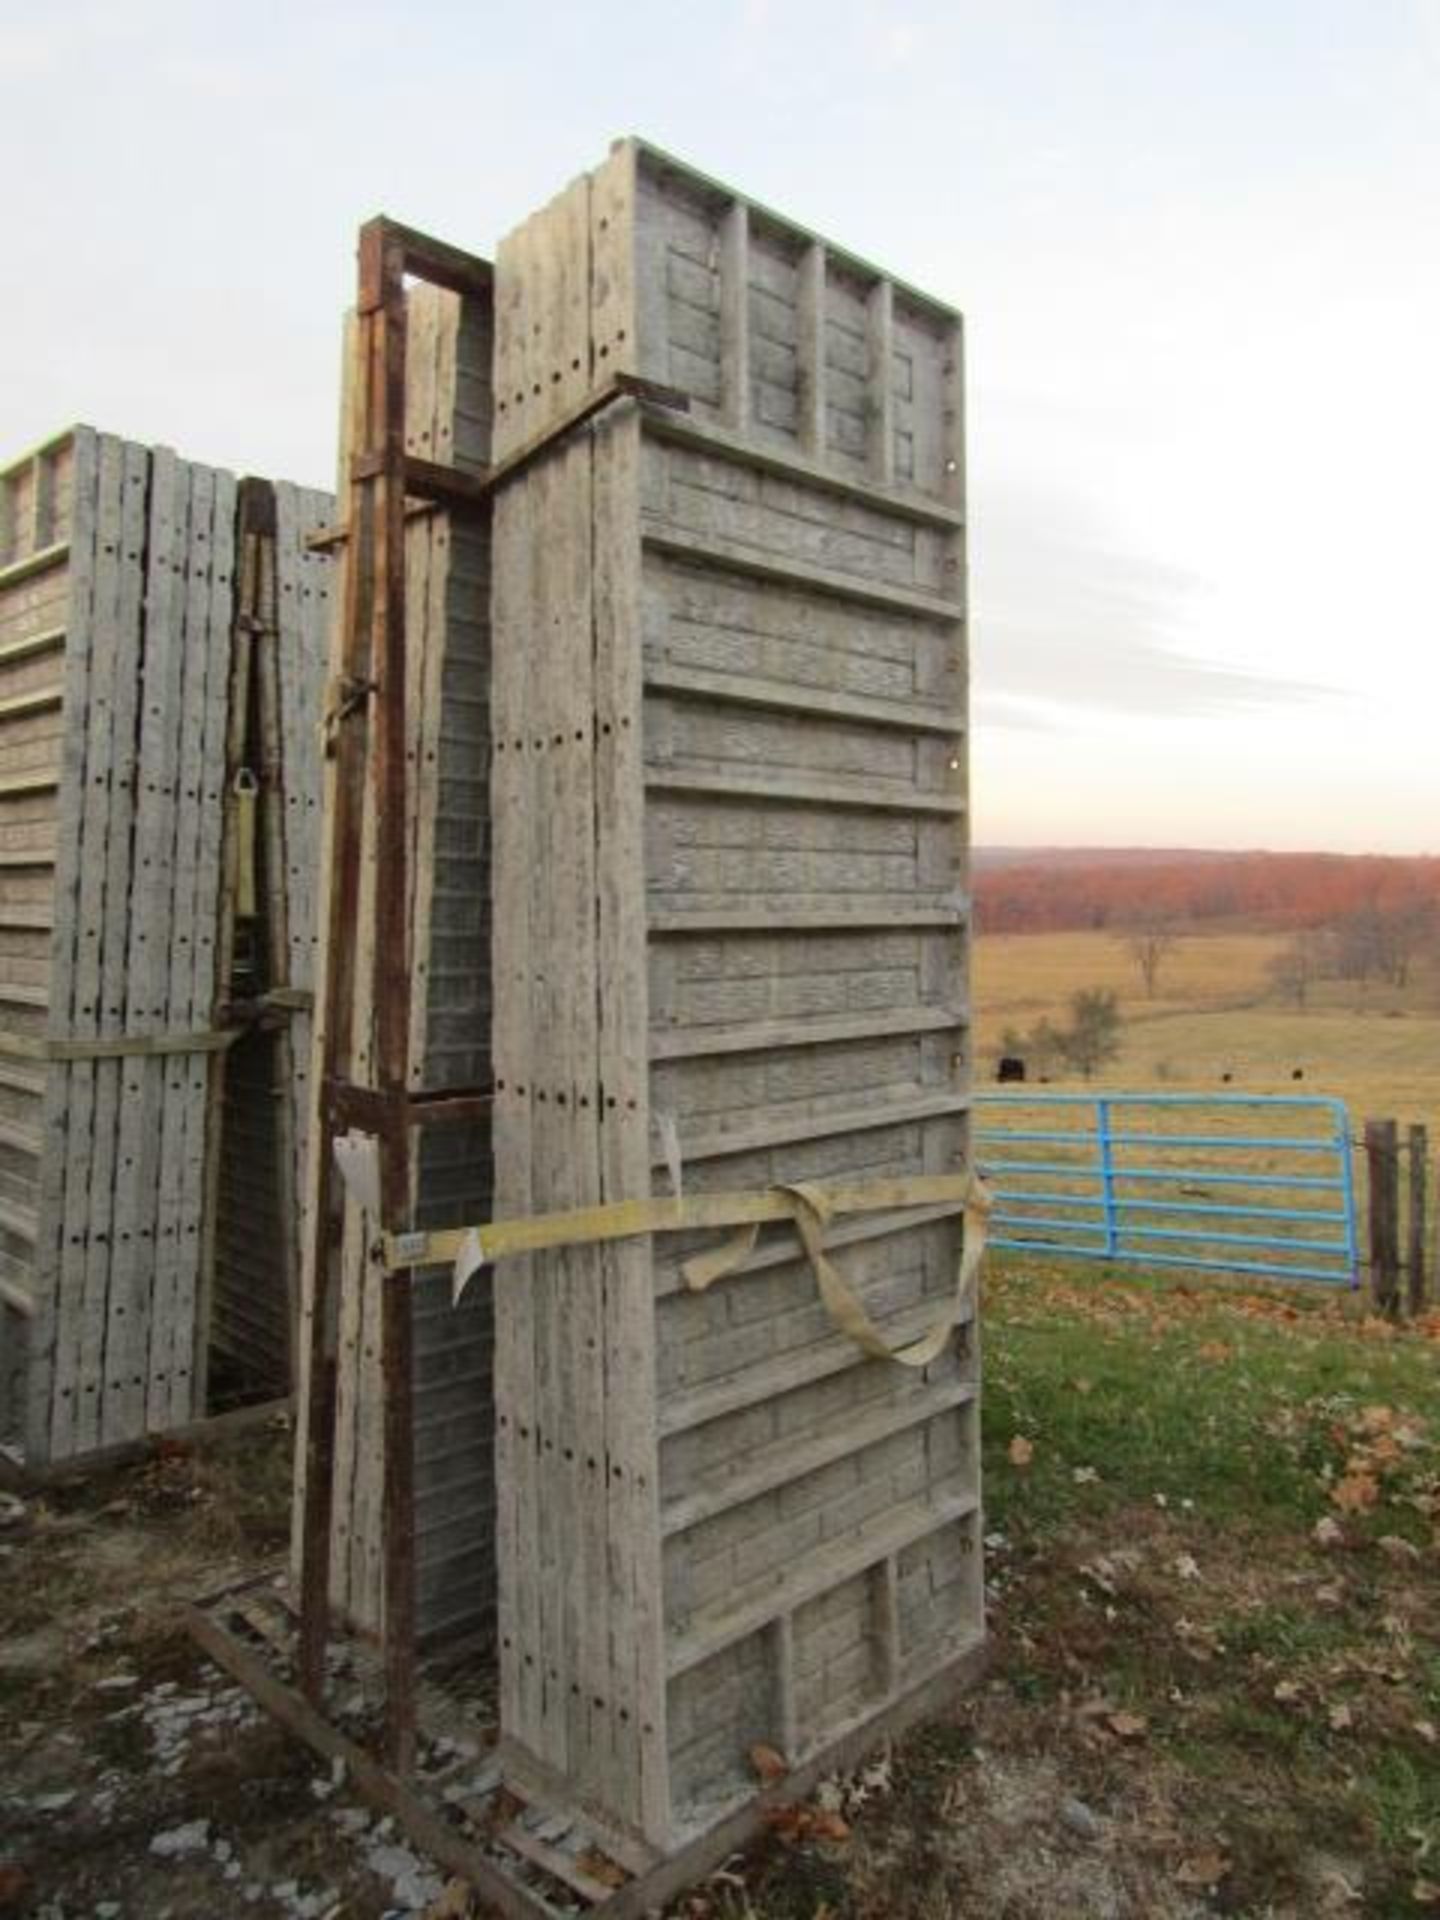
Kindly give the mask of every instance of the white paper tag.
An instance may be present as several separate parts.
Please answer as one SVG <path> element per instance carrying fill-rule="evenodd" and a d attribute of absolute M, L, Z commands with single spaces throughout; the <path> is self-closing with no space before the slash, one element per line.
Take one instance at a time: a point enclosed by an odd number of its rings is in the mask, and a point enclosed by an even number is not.
<path fill-rule="evenodd" d="M 473 1229 L 466 1237 L 455 1260 L 452 1277 L 452 1305 L 458 1305 L 471 1278 L 485 1267 L 487 1261 L 478 1235 Z"/>
<path fill-rule="evenodd" d="M 334 1140 L 333 1148 L 335 1164 L 349 1194 L 364 1211 L 377 1217 L 380 1211 L 380 1170 L 378 1141 L 375 1136 L 352 1129 Z"/>
<path fill-rule="evenodd" d="M 653 1117 L 671 1186 L 672 1197 L 679 1200 L 683 1195 L 682 1154 L 677 1122 L 673 1112 L 656 1109 Z"/>

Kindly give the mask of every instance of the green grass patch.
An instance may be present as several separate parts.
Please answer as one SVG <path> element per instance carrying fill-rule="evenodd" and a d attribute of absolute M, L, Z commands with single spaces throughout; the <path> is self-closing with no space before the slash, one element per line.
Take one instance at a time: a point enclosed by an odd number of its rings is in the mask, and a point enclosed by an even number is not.
<path fill-rule="evenodd" d="M 1014 1696 L 1034 1713 L 1080 1710 L 1088 1746 L 1103 1753 L 1114 1712 L 1143 1717 L 1146 1755 L 1171 1774 L 1175 1798 L 1204 1807 L 1229 1861 L 1226 1911 L 1320 1910 L 1325 1873 L 1358 1877 L 1365 1913 L 1415 1912 L 1411 1886 L 1440 1869 L 1440 1611 L 1434 1600 L 1440 1553 L 1440 1368 L 1434 1340 L 1382 1328 L 1334 1302 L 1008 1259 L 993 1263 L 988 1286 L 986 1404 L 987 1527 L 1004 1538 L 991 1570 Z M 1114 1760 L 1135 1728 L 1123 1717 Z"/>

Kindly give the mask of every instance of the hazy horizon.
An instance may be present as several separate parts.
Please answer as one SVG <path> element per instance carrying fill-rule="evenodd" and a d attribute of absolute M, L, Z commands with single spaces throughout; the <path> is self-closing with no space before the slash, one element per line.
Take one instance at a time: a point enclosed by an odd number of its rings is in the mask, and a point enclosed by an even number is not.
<path fill-rule="evenodd" d="M 1433 454 L 1440 426 L 1440 0 L 1225 0 L 1205 9 L 1046 0 L 725 0 L 703 11 L 636 0 L 599 13 L 568 0 L 518 10 L 438 0 L 421 16 L 391 0 L 225 10 L 209 0 L 65 0 L 46 14 L 0 11 L 0 156 L 15 187 L 0 278 L 11 379 L 0 392 L 0 454 L 78 418 L 230 467 L 328 485 L 333 472 L 340 313 L 350 296 L 355 228 L 379 208 L 480 252 L 632 130 L 966 312 L 974 646 L 974 829 L 981 843 L 1111 843 L 1417 854 L 1440 840 Z"/>

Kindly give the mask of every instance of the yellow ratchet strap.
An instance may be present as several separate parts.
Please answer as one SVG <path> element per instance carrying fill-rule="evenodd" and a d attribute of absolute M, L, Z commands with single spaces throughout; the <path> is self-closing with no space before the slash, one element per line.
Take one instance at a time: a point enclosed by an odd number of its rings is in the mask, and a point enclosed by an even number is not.
<path fill-rule="evenodd" d="M 389 1273 L 448 1263 L 454 1267 L 456 1300 L 475 1271 L 499 1259 L 561 1247 L 594 1244 L 656 1233 L 738 1228 L 722 1246 L 686 1260 L 681 1271 L 688 1289 L 699 1292 L 742 1265 L 754 1250 L 762 1224 L 787 1221 L 795 1226 L 816 1277 L 821 1297 L 834 1323 L 868 1354 L 919 1369 L 934 1361 L 970 1307 L 984 1250 L 991 1197 L 977 1175 L 970 1171 L 851 1183 L 778 1185 L 764 1190 L 641 1199 L 443 1231 L 384 1234 L 381 1239 L 382 1261 Z M 940 1319 L 925 1335 L 901 1347 L 891 1346 L 828 1255 L 823 1240 L 829 1221 L 839 1216 L 958 1204 L 962 1207 L 965 1231 L 954 1296 Z"/>

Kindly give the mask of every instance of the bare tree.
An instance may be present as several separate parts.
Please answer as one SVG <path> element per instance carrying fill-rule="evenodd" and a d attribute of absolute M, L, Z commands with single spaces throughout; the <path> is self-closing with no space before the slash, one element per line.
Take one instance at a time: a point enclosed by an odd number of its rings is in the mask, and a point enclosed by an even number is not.
<path fill-rule="evenodd" d="M 1123 936 L 1125 948 L 1137 965 L 1147 998 L 1154 998 L 1162 965 L 1179 940 L 1179 933 L 1171 922 L 1161 916 L 1149 916 L 1133 924 Z"/>
<path fill-rule="evenodd" d="M 1321 975 L 1324 956 L 1321 941 L 1312 930 L 1300 930 L 1268 960 L 1267 970 L 1281 995 L 1302 1009 L 1307 1005 L 1310 988 Z"/>

